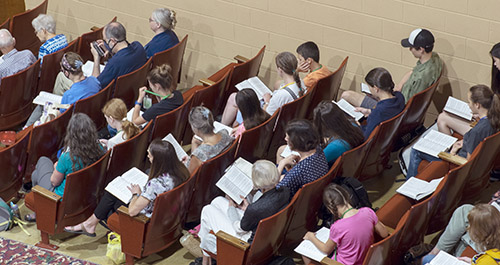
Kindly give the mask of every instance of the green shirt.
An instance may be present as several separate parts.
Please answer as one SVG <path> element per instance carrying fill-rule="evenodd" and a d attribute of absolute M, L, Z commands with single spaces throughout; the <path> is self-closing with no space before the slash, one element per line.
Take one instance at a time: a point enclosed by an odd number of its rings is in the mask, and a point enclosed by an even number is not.
<path fill-rule="evenodd" d="M 406 102 L 408 102 L 411 97 L 416 94 L 431 86 L 439 77 L 441 73 L 442 69 L 442 62 L 440 58 L 436 52 L 433 52 L 431 58 L 427 62 L 423 63 L 417 60 L 417 65 L 414 67 L 410 76 L 403 86 L 401 91 L 404 96 Z"/>

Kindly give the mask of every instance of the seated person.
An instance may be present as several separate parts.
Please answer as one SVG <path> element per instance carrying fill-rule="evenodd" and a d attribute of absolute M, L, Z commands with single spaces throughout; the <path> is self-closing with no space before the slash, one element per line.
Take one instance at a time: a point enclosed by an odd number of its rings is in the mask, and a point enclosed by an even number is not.
<path fill-rule="evenodd" d="M 0 85 L 2 80 L 2 78 L 10 76 L 15 74 L 24 70 L 37 61 L 35 57 L 30 50 L 26 50 L 18 51 L 15 47 L 16 43 L 15 39 L 7 29 L 0 29 L 0 52 L 3 54 L 2 59 L 0 62 Z"/>
<path fill-rule="evenodd" d="M 284 158 L 280 156 L 286 146 L 281 146 L 277 152 L 277 158 L 278 170 L 280 173 L 285 172 L 281 177 L 277 187 L 281 187 L 285 186 L 289 188 L 292 196 L 304 185 L 313 181 L 325 175 L 330 170 L 323 150 L 319 147 L 320 141 L 318 133 L 310 121 L 306 120 L 293 120 L 287 124 L 285 131 L 286 133 L 285 139 L 291 150 L 297 152 L 299 156 L 292 154 Z"/>
<path fill-rule="evenodd" d="M 387 237 L 389 234 L 386 227 L 378 219 L 375 213 L 371 208 L 365 207 L 357 209 L 351 206 L 350 197 L 349 193 L 343 188 L 336 184 L 329 184 L 325 189 L 323 193 L 323 202 L 328 211 L 332 213 L 334 219 L 330 229 L 330 236 L 325 244 L 317 238 L 314 232 L 307 232 L 304 237 L 305 240 L 310 240 L 320 251 L 330 254 L 336 249 L 335 257 L 331 258 L 343 264 L 348 264 L 359 265 L 363 264 L 364 259 L 370 246 L 374 240 L 374 231 L 383 238 Z M 305 264 L 320 264 L 304 256 L 302 256 Z"/>
<path fill-rule="evenodd" d="M 261 108 L 259 100 L 254 90 L 247 88 L 236 93 L 236 103 L 241 113 L 243 118 L 243 122 L 232 132 L 232 136 L 236 138 L 240 136 L 245 130 L 250 129 L 256 127 L 264 122 L 271 116 Z"/>
<path fill-rule="evenodd" d="M 361 127 L 366 141 L 369 137 L 372 131 L 382 122 L 390 119 L 399 114 L 405 108 L 404 96 L 398 91 L 394 91 L 394 84 L 390 74 L 385 68 L 373 68 L 366 76 L 364 81 L 368 84 L 371 94 L 379 99 L 373 108 L 356 107 L 356 111 L 360 112 L 367 118 L 366 125 Z"/>
<path fill-rule="evenodd" d="M 148 158 L 151 164 L 148 181 L 141 193 L 141 187 L 135 183 L 128 187 L 133 196 L 128 206 L 128 212 L 130 216 L 135 216 L 139 214 L 143 214 L 150 219 L 153 212 L 155 200 L 157 196 L 174 188 L 181 184 L 189 178 L 189 173 L 185 166 L 178 160 L 174 147 L 169 142 L 156 139 L 151 142 L 148 148 Z M 93 214 L 85 221 L 75 226 L 71 226 L 65 227 L 64 231 L 77 234 L 83 234 L 92 237 L 96 236 L 95 231 L 96 227 L 100 220 L 107 220 L 111 212 L 115 212 L 121 206 L 126 204 L 122 201 L 114 196 L 110 192 L 105 191 Z"/>
<path fill-rule="evenodd" d="M 263 193 L 260 197 L 249 195 L 239 206 L 227 196 L 215 198 L 211 203 L 203 207 L 201 214 L 201 226 L 198 235 L 201 240 L 200 246 L 203 251 L 203 259 L 201 263 L 199 259 L 190 264 L 212 264 L 210 257 L 205 251 L 217 254 L 216 237 L 210 231 L 216 233 L 220 230 L 247 242 L 252 243 L 259 221 L 273 215 L 282 209 L 288 204 L 290 197 L 290 193 L 287 187 L 277 188 L 276 186 L 280 177 L 275 165 L 271 162 L 266 160 L 257 160 L 252 167 L 252 180 L 255 190 L 259 190 Z"/>
<path fill-rule="evenodd" d="M 155 53 L 161 52 L 170 48 L 174 46 L 179 43 L 179 39 L 173 30 L 175 27 L 177 21 L 176 18 L 176 12 L 170 9 L 164 8 L 159 8 L 154 10 L 149 20 L 150 28 L 155 34 L 152 40 L 147 44 L 144 47 L 147 57 L 148 58 L 152 57 Z"/>
<path fill-rule="evenodd" d="M 490 55 L 492 59 L 492 69 L 491 84 L 491 88 L 494 92 L 495 93 L 500 93 L 500 43 L 498 43 L 494 45 L 490 51 Z"/>
<path fill-rule="evenodd" d="M 455 256 L 459 256 L 466 247 L 466 244 L 472 244 L 472 248 L 481 254 L 475 255 L 472 259 L 468 257 L 459 257 L 458 259 L 471 264 L 485 265 L 490 264 L 497 264 L 500 260 L 500 212 L 494 206 L 487 204 L 479 204 L 475 206 L 469 205 L 462 205 L 455 211 L 445 231 L 441 236 L 436 246 L 431 253 L 423 258 L 422 264 L 426 264 L 432 260 L 441 250 L 449 252 L 456 245 L 452 244 L 460 241 L 460 237 L 467 239 L 467 242 L 460 242 L 456 249 Z"/>
<path fill-rule="evenodd" d="M 97 40 L 98 45 L 102 48 L 105 53 L 104 56 L 107 57 L 113 56 L 108 61 L 102 73 L 100 71 L 100 65 L 101 57 L 95 49 L 93 45 L 91 45 L 91 51 L 94 61 L 92 75 L 98 78 L 102 88 L 105 88 L 112 81 L 123 75 L 127 74 L 142 67 L 147 61 L 146 54 L 143 47 L 139 42 L 135 41 L 129 44 L 126 38 L 126 30 L 120 22 L 110 22 L 104 27 L 102 40 Z"/>
<path fill-rule="evenodd" d="M 425 29 L 414 29 L 408 38 L 402 40 L 401 45 L 406 48 L 409 48 L 410 52 L 418 59 L 417 63 L 413 70 L 404 75 L 401 81 L 394 90 L 402 93 L 406 102 L 414 95 L 422 91 L 433 84 L 440 76 L 442 68 L 442 61 L 436 52 L 432 52 L 434 45 L 434 37 L 431 32 Z M 373 108 L 379 99 L 368 96 L 352 91 L 345 91 L 341 97 L 353 105 L 369 109 Z"/>
<path fill-rule="evenodd" d="M 348 118 L 344 112 L 335 104 L 330 101 L 322 101 L 314 110 L 313 123 L 320 136 L 320 142 L 329 165 L 332 166 L 335 161 L 346 151 L 358 146 L 364 142 L 364 138 L 363 133 L 354 120 Z"/>
<path fill-rule="evenodd" d="M 264 103 L 262 107 L 268 114 L 273 115 L 275 111 L 285 104 L 293 101 L 303 95 L 305 88 L 303 83 L 299 76 L 298 72 L 296 71 L 297 67 L 297 59 L 291 52 L 282 52 L 276 56 L 275 60 L 279 77 L 283 80 L 283 84 L 278 89 L 274 90 L 272 95 L 267 92 L 264 96 Z M 235 102 L 235 93 L 232 93 L 228 99 L 222 116 L 221 123 L 229 126 L 238 125 L 234 123 L 238 112 L 238 108 Z"/>
<path fill-rule="evenodd" d="M 56 23 L 52 16 L 44 14 L 41 14 L 32 20 L 32 26 L 35 30 L 36 35 L 43 44 L 40 46 L 38 56 L 43 63 L 43 58 L 44 56 L 58 51 L 68 46 L 67 40 L 64 34 L 60 34 L 56 35 Z"/>
<path fill-rule="evenodd" d="M 127 113 L 127 109 L 125 104 L 122 99 L 117 98 L 113 98 L 105 104 L 105 105 L 102 109 L 105 118 L 109 126 L 117 130 L 118 133 L 109 140 L 103 139 L 98 140 L 109 150 L 113 148 L 116 145 L 122 143 L 138 134 L 140 130 L 136 125 L 126 119 Z"/>
<path fill-rule="evenodd" d="M 201 106 L 197 106 L 192 108 L 189 115 L 189 121 L 193 134 L 191 145 L 191 155 L 185 162 L 191 174 L 204 162 L 218 155 L 231 145 L 234 139 L 229 134 L 226 130 L 222 130 L 218 133 L 214 133 L 214 127 L 213 125 L 214 121 L 212 113 L 205 107 Z"/>
<path fill-rule="evenodd" d="M 31 176 L 33 187 L 38 185 L 62 197 L 64 193 L 66 178 L 68 174 L 75 172 L 92 164 L 101 158 L 104 153 L 104 151 L 97 138 L 97 131 L 94 123 L 86 114 L 80 113 L 74 113 L 68 124 L 64 141 L 63 151 L 58 161 L 54 164 L 49 158 L 44 156 L 40 157 Z M 27 193 L 26 198 L 30 205 L 35 205 L 33 193 Z M 35 222 L 35 213 L 25 215 L 25 220 Z"/>
<path fill-rule="evenodd" d="M 298 55 L 298 67 L 296 71 L 309 73 L 304 77 L 303 81 L 307 89 L 311 89 L 317 84 L 318 80 L 327 76 L 333 73 L 326 67 L 319 63 L 320 55 L 319 48 L 313 41 L 309 41 L 302 44 L 298 47 L 296 51 Z"/>
<path fill-rule="evenodd" d="M 462 140 L 455 142 L 450 152 L 450 154 L 459 156 L 468 159 L 476 147 L 483 139 L 497 132 L 500 128 L 500 98 L 495 94 L 485 85 L 476 85 L 471 87 L 468 94 L 469 102 L 469 106 L 474 114 L 480 119 L 474 127 L 464 134 L 464 136 Z M 410 155 L 410 161 L 407 175 L 407 179 L 416 176 L 418 172 L 418 166 L 422 160 L 433 161 L 438 161 L 440 159 L 416 150 L 412 148 Z"/>
<path fill-rule="evenodd" d="M 61 104 L 73 104 L 82 99 L 89 97 L 98 93 L 101 87 L 99 81 L 94 76 L 85 77 L 82 70 L 83 62 L 81 56 L 73 52 L 69 52 L 64 54 L 60 64 L 61 66 L 61 73 L 72 82 L 72 84 L 69 90 L 65 91 L 62 97 Z M 43 106 L 38 105 L 32 113 L 27 122 L 25 127 L 32 125 L 42 116 Z M 61 114 L 66 109 L 60 109 Z"/>
<path fill-rule="evenodd" d="M 135 104 L 132 119 L 133 123 L 139 126 L 154 119 L 158 116 L 169 112 L 181 106 L 184 102 L 182 93 L 174 89 L 172 82 L 173 78 L 171 74 L 171 68 L 167 63 L 153 68 L 148 74 L 147 78 L 149 87 L 152 91 L 148 92 L 156 97 L 158 103 L 154 104 L 150 107 L 141 115 L 140 112 L 147 91 L 147 87 L 140 88 L 138 98 Z"/>

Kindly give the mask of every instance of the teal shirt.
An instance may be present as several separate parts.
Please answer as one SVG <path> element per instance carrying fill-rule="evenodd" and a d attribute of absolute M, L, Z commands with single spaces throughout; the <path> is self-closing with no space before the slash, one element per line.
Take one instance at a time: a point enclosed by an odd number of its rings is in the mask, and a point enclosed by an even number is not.
<path fill-rule="evenodd" d="M 60 185 L 54 188 L 54 192 L 59 196 L 63 196 L 65 185 L 66 180 L 66 176 L 71 173 L 79 170 L 83 168 L 82 161 L 78 157 L 78 162 L 73 169 L 73 163 L 70 157 L 70 156 L 69 152 L 63 152 L 60 157 L 57 164 L 56 169 L 58 172 L 63 174 L 64 178 Z"/>
<path fill-rule="evenodd" d="M 338 157 L 339 157 L 346 151 L 350 150 L 351 146 L 344 140 L 340 139 L 335 139 L 328 143 L 328 144 L 323 150 L 326 157 L 326 160 L 331 167 Z"/>
<path fill-rule="evenodd" d="M 417 60 L 417 65 L 413 69 L 411 74 L 408 80 L 404 84 L 401 91 L 405 99 L 406 104 L 412 96 L 418 93 L 431 86 L 439 77 L 441 73 L 443 64 L 439 56 L 436 52 L 432 52 L 432 56 L 427 62 L 423 63 Z"/>

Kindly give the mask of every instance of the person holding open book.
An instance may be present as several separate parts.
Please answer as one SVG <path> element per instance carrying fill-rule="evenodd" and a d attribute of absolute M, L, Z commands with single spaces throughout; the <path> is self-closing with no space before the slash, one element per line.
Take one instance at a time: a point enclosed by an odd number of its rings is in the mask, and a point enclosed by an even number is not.
<path fill-rule="evenodd" d="M 459 257 L 458 259 L 471 264 L 480 265 L 500 264 L 500 213 L 498 209 L 491 205 L 487 204 L 479 204 L 473 207 L 469 205 L 468 210 L 468 214 L 462 214 L 462 218 L 465 217 L 467 226 L 458 228 L 466 230 L 472 242 L 480 252 L 472 258 L 466 257 Z M 440 251 L 440 249 L 434 248 L 429 255 L 425 256 L 422 261 L 422 264 L 432 264 L 432 260 Z M 448 225 L 444 234 L 448 231 L 449 227 Z M 452 219 L 455 217 L 455 212 Z"/>
<path fill-rule="evenodd" d="M 80 113 L 75 113 L 71 118 L 68 124 L 64 141 L 63 151 L 60 156 L 58 161 L 54 163 L 47 157 L 43 156 L 39 158 L 31 177 L 33 186 L 39 185 L 44 188 L 57 194 L 62 197 L 64 193 L 66 178 L 68 174 L 75 172 L 92 164 L 101 158 L 105 151 L 99 143 L 97 136 L 97 131 L 94 123 L 86 114 Z M 34 197 L 33 193 L 27 193 L 26 198 L 30 205 L 34 205 Z M 25 215 L 25 220 L 30 221 L 35 221 L 35 213 Z"/>
<path fill-rule="evenodd" d="M 159 115 L 167 113 L 179 107 L 183 104 L 184 100 L 181 92 L 175 90 L 172 83 L 173 79 L 171 72 L 172 70 L 168 64 L 163 64 L 152 69 L 147 75 L 147 79 L 151 92 L 145 87 L 140 88 L 138 97 L 133 109 L 132 122 L 138 126 L 155 119 Z M 151 106 L 143 106 L 146 93 L 156 96 L 158 103 Z M 142 115 L 140 113 L 142 107 L 147 108 Z"/>
<path fill-rule="evenodd" d="M 389 233 L 383 223 L 379 221 L 375 213 L 371 208 L 365 207 L 356 210 L 351 204 L 349 193 L 343 188 L 336 184 L 329 184 L 325 189 L 323 193 L 323 202 L 327 209 L 333 214 L 334 221 L 330 228 L 330 235 L 327 241 L 323 242 L 318 239 L 314 232 L 307 232 L 304 236 L 304 240 L 310 240 L 318 250 L 327 255 L 331 253 L 336 249 L 332 259 L 346 265 L 361 265 L 371 244 L 374 242 L 374 231 L 382 238 L 388 237 Z M 311 264 L 313 260 L 303 255 L 304 264 Z"/>
<path fill-rule="evenodd" d="M 500 99 L 498 95 L 493 93 L 486 85 L 476 85 L 471 87 L 468 94 L 469 96 L 469 106 L 471 109 L 473 114 L 477 116 L 479 120 L 476 125 L 465 133 L 463 139 L 454 143 L 449 154 L 459 156 L 468 159 L 476 147 L 483 139 L 500 130 Z M 422 160 L 433 161 L 441 160 L 440 159 L 423 152 L 418 151 L 413 148 L 410 154 L 410 161 L 408 169 L 407 178 L 416 176 L 418 172 L 418 166 Z"/>
<path fill-rule="evenodd" d="M 128 211 L 130 216 L 135 216 L 139 214 L 143 214 L 150 219 L 153 212 L 154 206 L 154 202 L 157 196 L 174 188 L 188 179 L 190 175 L 186 167 L 178 159 L 174 148 L 169 142 L 156 139 L 152 141 L 147 150 L 147 156 L 151 164 L 148 181 L 144 187 L 134 184 L 128 187 L 132 197 L 128 205 Z M 92 237 L 96 236 L 95 231 L 96 227 L 100 220 L 106 220 L 109 216 L 111 212 L 115 212 L 118 208 L 126 203 L 114 196 L 110 192 L 105 191 L 93 214 L 85 221 L 75 226 L 71 226 L 65 227 L 64 231 L 77 234 L 83 234 Z"/>
<path fill-rule="evenodd" d="M 323 150 L 329 165 L 332 166 L 336 159 L 342 155 L 346 151 L 358 146 L 364 142 L 363 132 L 361 130 L 353 120 L 348 118 L 345 114 L 337 105 L 330 101 L 321 101 L 314 110 L 313 121 L 315 127 L 319 133 Z"/>
<path fill-rule="evenodd" d="M 113 148 L 114 146 L 123 142 L 133 137 L 139 133 L 140 129 L 136 125 L 131 122 L 127 120 L 127 109 L 125 104 L 122 99 L 114 98 L 109 100 L 102 109 L 105 118 L 109 126 L 117 130 L 117 134 L 108 140 L 104 139 L 100 139 L 100 142 L 107 147 L 108 150 Z"/>
<path fill-rule="evenodd" d="M 208 108 L 201 106 L 197 106 L 192 108 L 189 115 L 189 123 L 194 134 L 191 143 L 191 155 L 185 162 L 191 174 L 204 162 L 216 156 L 224 151 L 228 147 L 231 145 L 234 139 L 230 136 L 228 131 L 222 129 L 219 133 L 214 133 L 214 121 L 212 113 Z"/>
<path fill-rule="evenodd" d="M 365 140 L 368 138 L 377 125 L 384 121 L 388 120 L 397 115 L 405 108 L 405 99 L 401 92 L 397 91 L 394 91 L 394 83 L 390 74 L 386 69 L 379 67 L 373 69 L 366 75 L 365 80 L 368 85 L 372 95 L 379 99 L 373 108 L 356 107 L 356 111 L 360 112 L 367 118 L 366 123 L 362 128 Z"/>
<path fill-rule="evenodd" d="M 263 192 L 260 197 L 252 195 L 252 194 L 243 199 L 242 203 L 238 205 L 231 199 L 228 196 L 215 198 L 210 204 L 203 207 L 201 214 L 201 226 L 198 235 L 201 240 L 200 246 L 203 251 L 203 258 L 189 264 L 194 265 L 200 264 L 207 265 L 213 264 L 207 251 L 217 254 L 216 237 L 210 231 L 216 233 L 220 230 L 247 242 L 252 243 L 253 238 L 260 220 L 273 215 L 282 209 L 289 203 L 290 195 L 289 189 L 285 187 L 280 188 L 276 187 L 279 181 L 280 175 L 275 166 L 272 162 L 265 160 L 258 160 L 253 165 L 251 174 L 254 189 Z"/>
<path fill-rule="evenodd" d="M 271 117 L 270 115 L 261 108 L 259 100 L 254 90 L 247 88 L 236 93 L 236 103 L 242 115 L 243 121 L 238 127 L 234 129 L 231 135 L 236 138 L 240 136 L 244 131 L 252 128 L 257 126 L 261 124 Z"/>

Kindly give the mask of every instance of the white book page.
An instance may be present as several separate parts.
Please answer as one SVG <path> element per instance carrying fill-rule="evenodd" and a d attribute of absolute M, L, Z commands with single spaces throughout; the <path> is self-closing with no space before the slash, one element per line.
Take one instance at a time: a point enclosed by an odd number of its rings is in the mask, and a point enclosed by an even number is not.
<path fill-rule="evenodd" d="M 450 136 L 435 130 L 430 130 L 425 136 L 424 138 L 419 139 L 416 143 L 413 148 L 417 150 L 428 154 L 433 156 L 438 157 L 439 152 L 445 151 L 453 145 L 457 140 L 457 138 Z"/>
<path fill-rule="evenodd" d="M 296 247 L 294 251 L 300 254 L 310 258 L 316 261 L 321 262 L 322 259 L 328 255 L 324 253 L 319 250 L 312 242 L 308 240 L 304 240 Z M 316 237 L 321 241 L 325 243 L 326 243 L 329 237 L 330 231 L 328 228 L 322 227 L 321 229 L 316 232 Z"/>
<path fill-rule="evenodd" d="M 43 91 L 40 92 L 40 93 L 33 101 L 34 104 L 43 105 L 41 106 L 45 105 L 46 102 L 56 103 L 57 104 L 61 104 L 62 96 L 50 93 Z"/>
<path fill-rule="evenodd" d="M 240 157 L 232 164 L 237 167 L 244 173 L 248 176 L 251 177 L 252 172 L 252 168 L 253 164 L 241 157 Z"/>
<path fill-rule="evenodd" d="M 500 213 L 500 205 L 498 203 L 494 202 L 492 202 L 491 205 L 494 206 Z"/>
<path fill-rule="evenodd" d="M 132 194 L 128 188 L 132 184 L 136 184 L 140 186 L 142 191 L 148 180 L 148 175 L 134 167 L 121 175 L 123 176 L 117 177 L 106 186 L 105 190 L 109 192 L 119 199 L 126 203 L 129 203 L 132 197 Z"/>
<path fill-rule="evenodd" d="M 252 85 L 251 85 L 248 80 L 249 79 L 245 80 L 235 85 L 236 88 L 240 91 L 246 88 L 248 88 L 253 89 Z"/>
<path fill-rule="evenodd" d="M 280 156 L 285 158 L 288 157 L 288 156 L 293 154 L 294 155 L 300 156 L 300 154 L 299 153 L 295 151 L 291 151 L 290 147 L 287 145 L 283 151 L 280 155 Z"/>
<path fill-rule="evenodd" d="M 170 132 L 167 136 L 162 139 L 162 140 L 170 142 L 173 146 L 175 150 L 177 156 L 180 161 L 183 159 L 181 158 L 188 156 L 187 154 L 175 138 Z"/>
<path fill-rule="evenodd" d="M 93 61 L 87 61 L 82 67 L 83 74 L 87 77 L 92 76 L 93 69 L 94 63 Z M 100 72 L 102 72 L 106 66 L 101 64 L 100 67 Z"/>
<path fill-rule="evenodd" d="M 467 120 L 472 120 L 472 112 L 469 106 L 466 102 L 459 100 L 451 96 L 449 96 L 449 97 L 444 108 L 444 110 L 450 113 L 454 114 Z"/>
<path fill-rule="evenodd" d="M 449 254 L 444 251 L 440 251 L 432 260 L 429 264 L 432 265 L 444 265 L 442 264 L 451 265 L 468 265 L 468 263 L 459 260 L 455 257 Z"/>
<path fill-rule="evenodd" d="M 133 118 L 132 120 L 133 116 L 134 108 L 133 108 L 129 110 L 127 114 L 127 120 L 131 122 L 133 122 Z M 142 116 L 144 112 L 142 111 L 139 112 L 140 116 Z"/>
<path fill-rule="evenodd" d="M 216 121 L 215 120 L 213 124 L 214 128 L 214 133 L 217 133 L 222 130 L 226 130 L 228 133 L 229 135 L 232 131 L 234 129 L 221 123 Z"/>
<path fill-rule="evenodd" d="M 432 180 L 431 183 L 414 177 L 409 179 L 399 188 L 395 191 L 410 198 L 417 200 L 419 200 L 433 193 L 436 189 L 444 177 Z"/>
<path fill-rule="evenodd" d="M 368 85 L 364 83 L 361 83 L 361 90 L 363 93 L 370 94 L 371 96 L 371 92 Z"/>
<path fill-rule="evenodd" d="M 337 102 L 333 101 L 332 102 L 338 105 L 340 109 L 341 109 L 352 117 L 357 121 L 363 117 L 363 115 L 361 112 L 357 112 L 355 111 L 355 107 L 350 104 L 350 103 L 343 99 L 342 99 Z"/>
<path fill-rule="evenodd" d="M 247 166 L 243 165 L 243 170 L 236 165 L 234 163 L 221 178 L 216 184 L 223 192 L 229 196 L 239 205 L 243 200 L 241 197 L 245 198 L 253 189 L 253 184 L 250 175 L 247 175 L 248 172 L 242 171 L 246 170 Z M 250 173 L 251 175 L 251 166 L 250 168 Z"/>
<path fill-rule="evenodd" d="M 248 81 L 251 85 L 253 89 L 256 93 L 259 98 L 259 99 L 263 98 L 263 95 L 267 93 L 272 94 L 272 91 L 262 82 L 258 76 L 254 76 L 256 77 L 249 78 Z"/>

